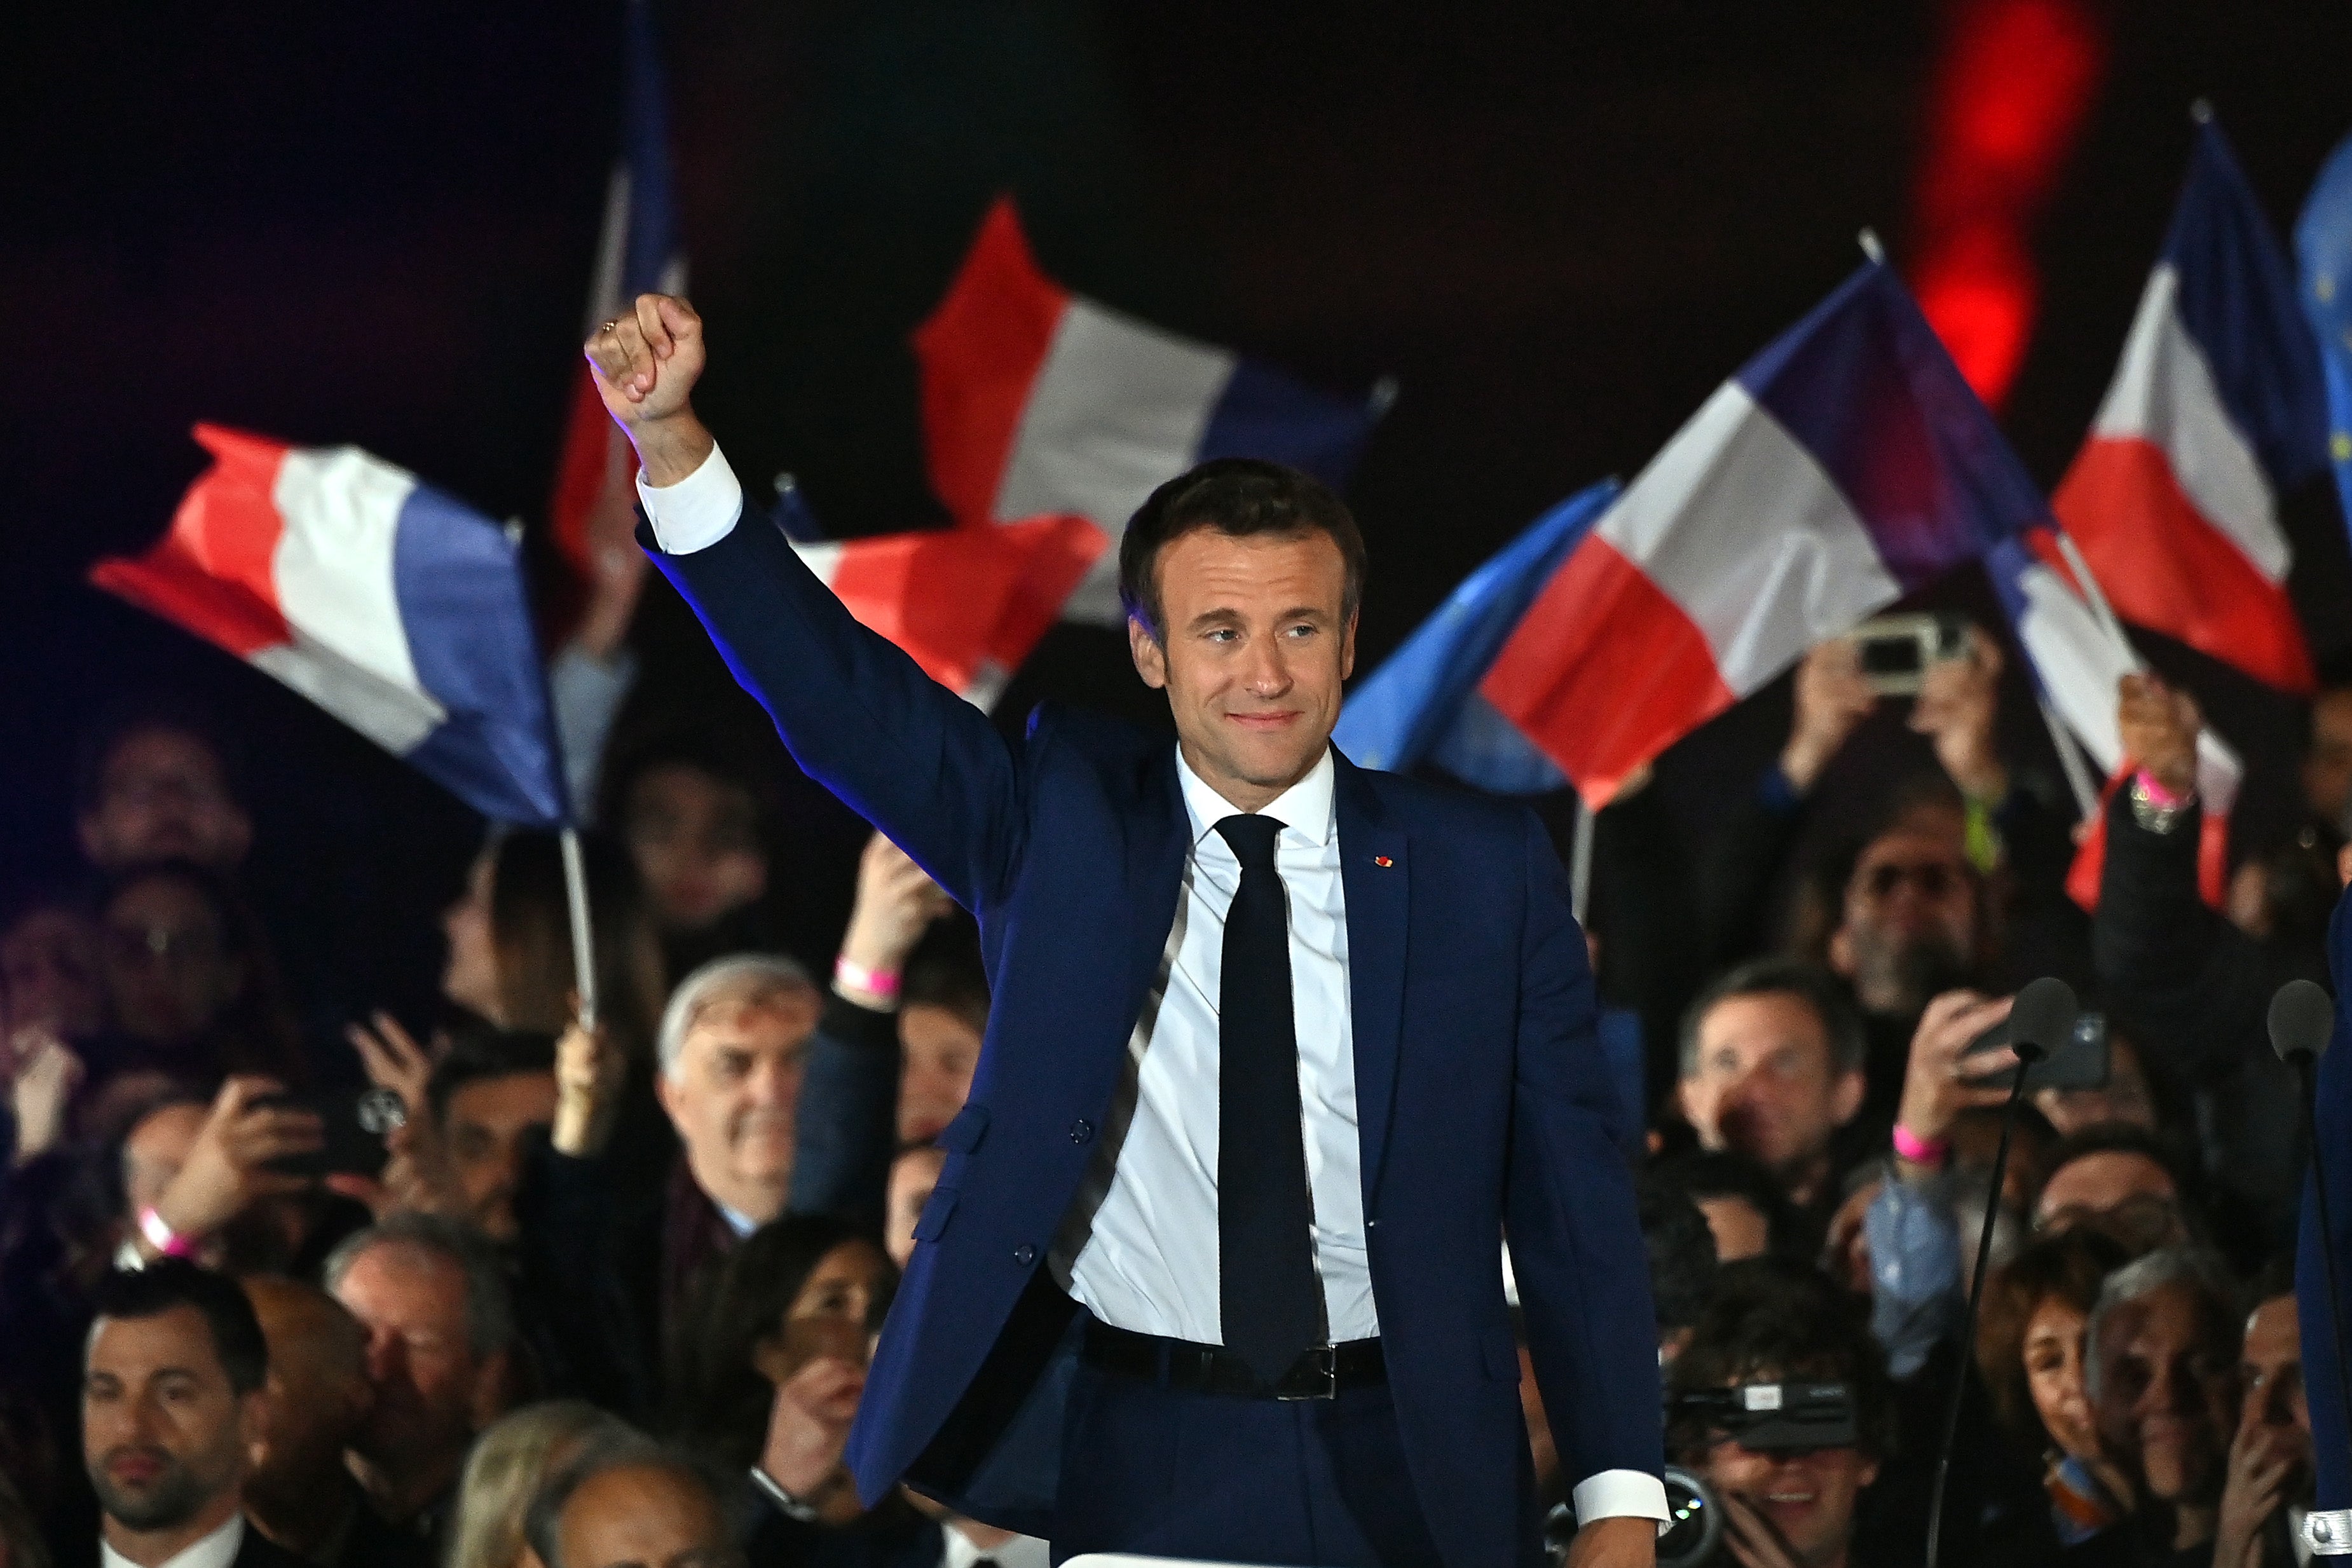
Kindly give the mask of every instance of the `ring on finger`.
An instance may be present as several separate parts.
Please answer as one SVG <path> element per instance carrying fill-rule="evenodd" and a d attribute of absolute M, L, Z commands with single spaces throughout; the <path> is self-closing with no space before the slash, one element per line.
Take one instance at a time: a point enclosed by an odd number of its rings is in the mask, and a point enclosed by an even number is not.
<path fill-rule="evenodd" d="M 617 324 L 617 319 L 605 320 L 600 327 L 599 335 L 604 336 L 610 336 L 614 334 Z"/>

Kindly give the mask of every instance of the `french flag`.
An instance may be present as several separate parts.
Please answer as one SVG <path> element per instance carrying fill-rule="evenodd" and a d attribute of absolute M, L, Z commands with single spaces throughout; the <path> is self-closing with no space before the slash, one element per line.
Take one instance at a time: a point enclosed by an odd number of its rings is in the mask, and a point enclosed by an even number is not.
<path fill-rule="evenodd" d="M 1817 643 L 1843 634 L 1874 612 L 2046 515 L 2042 497 L 1899 281 L 1874 258 L 1722 386 L 1612 504 L 1537 596 L 1478 686 L 1486 701 L 1560 768 L 1593 809 L 1608 803 L 1625 778 L 1679 737 L 1772 680 Z"/>
<path fill-rule="evenodd" d="M 570 813 L 516 543 L 499 525 L 398 468 L 355 448 L 310 449 L 208 424 L 194 432 L 216 462 L 187 492 L 165 537 L 142 557 L 103 560 L 91 569 L 92 582 L 252 664 L 442 784 L 492 820 L 528 827 L 560 828 Z"/>
<path fill-rule="evenodd" d="M 1066 598 L 1100 553 L 1100 532 L 1081 517 L 1039 517 L 998 528 L 931 529 L 834 542 L 793 541 L 795 551 L 860 622 L 893 642 L 936 681 L 984 710 L 991 709 L 1024 658 L 1055 621 Z"/>
<path fill-rule="evenodd" d="M 2135 764 L 2124 750 L 2118 722 L 2119 680 L 2147 668 L 2134 651 L 2103 625 L 2059 550 L 2052 529 L 2038 526 L 1989 549 L 1983 564 L 2018 638 L 2038 692 L 2106 779 L 2106 794 L 2120 787 Z M 2228 819 L 2243 777 L 2242 761 L 2209 725 L 2199 735 L 2198 791 L 2200 800 L 2200 889 L 2208 904 L 2220 906 L 2226 871 Z M 2069 893 L 2084 908 L 2095 911 L 2103 874 L 2105 823 L 2104 809 L 2088 820 L 2066 883 Z"/>
<path fill-rule="evenodd" d="M 2325 390 L 2316 350 L 2300 311 L 2290 268 L 2216 123 L 2203 116 L 2162 253 L 2147 281 L 2117 370 L 2089 436 L 2053 497 L 2053 507 L 2124 619 L 2168 635 L 2283 690 L 2308 693 L 2315 683 L 2310 652 L 2284 588 L 2292 553 L 2277 517 L 2277 496 L 2326 466 Z"/>
<path fill-rule="evenodd" d="M 687 267 L 678 232 L 669 152 L 666 94 L 648 0 L 629 0 L 626 7 L 623 149 L 608 182 L 605 212 L 583 335 L 622 313 L 643 292 L 683 293 Z M 592 580 L 594 552 L 600 548 L 634 549 L 635 460 L 633 451 L 603 405 L 590 368 L 575 357 L 575 382 L 549 513 L 554 544 L 579 582 Z"/>
<path fill-rule="evenodd" d="M 994 203 L 946 297 L 915 333 L 929 471 L 934 490 L 959 526 L 1009 524 L 1048 516 L 1085 518 L 1099 534 L 1094 564 L 1062 612 L 1072 621 L 1119 624 L 1115 545 L 1133 512 L 1156 486 L 1202 461 L 1231 455 L 1271 459 L 1307 471 L 1337 487 L 1347 480 L 1389 395 L 1385 386 L 1365 400 L 1333 396 L 1233 351 L 1163 331 L 1064 288 L 1039 269 L 1010 197 Z"/>

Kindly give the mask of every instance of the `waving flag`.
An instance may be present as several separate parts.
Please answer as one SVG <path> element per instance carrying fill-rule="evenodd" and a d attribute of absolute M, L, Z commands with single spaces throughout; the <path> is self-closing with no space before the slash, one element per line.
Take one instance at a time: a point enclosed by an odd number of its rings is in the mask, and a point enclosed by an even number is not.
<path fill-rule="evenodd" d="M 2039 493 L 1895 277 L 1874 260 L 1724 384 L 1620 496 L 1539 593 L 1479 685 L 1485 697 L 1571 779 L 1591 806 L 1605 805 L 1624 778 L 1677 738 L 1778 675 L 1805 652 L 2047 514 Z"/>
<path fill-rule="evenodd" d="M 515 543 L 498 525 L 396 467 L 355 448 L 308 449 L 219 427 L 199 424 L 194 435 L 217 461 L 186 493 L 167 535 L 143 557 L 99 562 L 92 582 L 249 662 L 413 765 L 493 820 L 529 827 L 559 828 L 570 813 Z"/>
<path fill-rule="evenodd" d="M 1560 502 L 1473 572 L 1413 633 L 1349 695 L 1332 738 L 1350 759 L 1364 767 L 1406 772 L 1428 760 L 1476 788 L 1505 794 L 1538 794 L 1563 788 L 1567 780 L 1555 765 L 1493 708 L 1476 687 L 1528 606 L 1618 494 L 1616 482 L 1605 481 Z"/>
<path fill-rule="evenodd" d="M 1123 618 L 1116 590 L 1116 542 L 1135 509 L 1157 486 L 1204 459 L 1251 455 L 1292 465 L 1339 486 L 1352 469 L 1387 395 L 1349 400 L 1312 389 L 1260 362 L 1159 329 L 1065 289 L 1039 270 L 1009 197 L 992 205 L 949 294 L 913 336 L 922 380 L 922 413 L 931 486 L 961 526 L 1011 523 L 1049 515 L 1085 517 L 1102 536 L 1096 563 L 1064 611 L 1071 619 L 1114 626 Z"/>
<path fill-rule="evenodd" d="M 2315 684 L 2311 656 L 2284 586 L 2292 552 L 2277 517 L 2276 496 L 2320 470 L 2326 461 L 2325 395 L 2319 366 L 2285 261 L 2219 129 L 2208 117 L 2199 125 L 2189 171 L 2160 257 L 2148 280 L 2114 379 L 2087 440 L 2053 497 L 2053 506 L 2123 618 L 2175 638 L 2271 685 L 2305 693 Z"/>
<path fill-rule="evenodd" d="M 794 549 L 862 623 L 895 643 L 939 683 L 984 709 L 992 708 L 1013 673 L 1057 617 L 1061 606 L 1099 551 L 1099 532 L 1081 518 L 1046 517 L 999 528 L 934 529 L 829 543 L 794 538 Z"/>
<path fill-rule="evenodd" d="M 2316 340 L 2327 400 L 2327 454 L 2334 465 L 2344 517 L 2352 526 L 2352 137 L 2346 138 L 2331 154 L 2311 190 L 2294 230 L 2303 309 Z"/>
<path fill-rule="evenodd" d="M 685 261 L 677 228 L 668 145 L 666 98 L 648 0 L 628 0 L 626 11 L 623 149 L 608 183 L 605 214 L 583 335 L 619 314 L 642 292 L 681 293 L 685 286 Z M 583 362 L 576 371 L 572 406 L 550 507 L 552 536 L 559 551 L 583 581 L 591 574 L 593 552 L 601 540 L 633 549 L 635 454 L 602 404 L 591 370 Z"/>

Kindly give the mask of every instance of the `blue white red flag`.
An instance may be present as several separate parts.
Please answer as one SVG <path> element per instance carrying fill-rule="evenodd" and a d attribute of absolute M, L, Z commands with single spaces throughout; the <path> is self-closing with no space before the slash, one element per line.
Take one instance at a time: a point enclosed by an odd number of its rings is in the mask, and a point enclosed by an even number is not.
<path fill-rule="evenodd" d="M 1384 663 L 1349 693 L 1332 739 L 1358 765 L 1404 772 L 1431 762 L 1474 787 L 1502 794 L 1536 794 L 1560 789 L 1567 783 L 1559 769 L 1478 692 L 1478 684 L 1533 599 L 1619 493 L 1615 481 L 1604 481 L 1574 495 L 1545 514 L 1467 577 Z"/>
<path fill-rule="evenodd" d="M 583 334 L 620 313 L 645 292 L 683 293 L 687 278 L 677 214 L 669 149 L 666 90 L 648 0 L 628 0 L 626 10 L 623 146 L 608 183 L 604 217 Z M 550 509 L 551 535 L 559 551 L 582 581 L 592 576 L 593 552 L 600 548 L 633 549 L 635 457 L 603 404 L 585 362 L 579 366 Z"/>
<path fill-rule="evenodd" d="M 100 561 L 91 581 L 254 664 L 445 786 L 487 817 L 510 824 L 553 829 L 570 818 L 562 773 L 516 544 L 497 523 L 358 448 L 310 449 L 215 426 L 198 425 L 194 434 L 217 461 L 187 492 L 165 537 L 142 557 Z"/>
<path fill-rule="evenodd" d="M 2159 258 L 2149 277 L 2114 379 L 2086 441 L 2051 502 L 2123 619 L 2172 637 L 2283 690 L 2308 692 L 2315 680 L 2308 646 L 2284 587 L 2293 552 L 2278 517 L 2278 496 L 2319 471 L 2326 461 L 2325 394 L 2319 363 L 2286 261 L 2218 126 L 2207 118 L 2198 127 L 2187 177 Z"/>
<path fill-rule="evenodd" d="M 1117 596 L 1116 544 L 1132 513 L 1157 486 L 1203 460 L 1231 455 L 1266 458 L 1303 469 L 1337 486 L 1345 484 L 1387 399 L 1385 391 L 1366 398 L 1335 397 L 1234 352 L 1161 330 L 1064 288 L 1039 269 L 1010 198 L 997 200 L 946 297 L 913 336 L 922 382 L 922 414 L 931 486 L 959 526 L 1003 524 L 1046 517 L 1084 517 L 1100 535 L 1093 566 L 1062 611 L 1071 620 L 1116 626 L 1124 617 Z"/>
<path fill-rule="evenodd" d="M 2042 497 L 1898 279 L 1873 260 L 1722 386 L 1617 498 L 1537 597 L 1479 686 L 1495 709 L 1545 752 L 1596 810 L 1612 798 L 1624 779 L 1679 737 L 1771 680 L 1816 643 L 1843 634 L 1877 611 L 2047 515 Z"/>
<path fill-rule="evenodd" d="M 2316 342 L 2327 397 L 2327 448 L 2347 525 L 2352 525 L 2352 137 L 2346 138 L 2331 154 L 2314 184 L 2296 224 L 2294 239 L 2300 275 L 2302 307 Z"/>

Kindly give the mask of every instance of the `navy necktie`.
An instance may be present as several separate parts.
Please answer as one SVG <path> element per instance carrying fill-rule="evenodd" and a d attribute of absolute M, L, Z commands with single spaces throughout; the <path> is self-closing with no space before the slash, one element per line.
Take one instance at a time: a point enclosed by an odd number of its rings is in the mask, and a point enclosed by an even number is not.
<path fill-rule="evenodd" d="M 1324 1341 L 1322 1298 L 1312 1253 L 1313 1216 L 1304 1145 L 1286 895 L 1274 856 L 1281 822 L 1270 817 L 1236 814 L 1214 825 L 1241 862 L 1241 877 L 1223 927 L 1221 979 L 1218 1201 L 1223 1343 L 1268 1384 L 1280 1378 L 1304 1351 Z"/>

